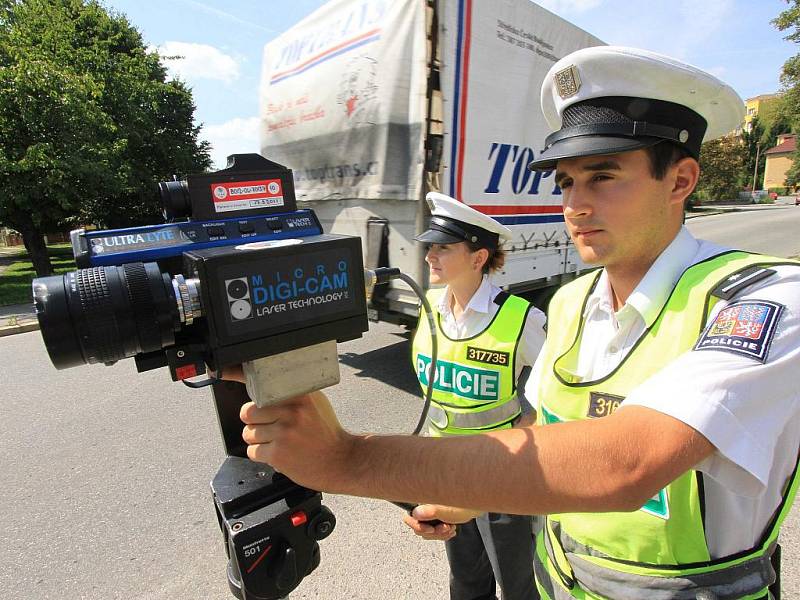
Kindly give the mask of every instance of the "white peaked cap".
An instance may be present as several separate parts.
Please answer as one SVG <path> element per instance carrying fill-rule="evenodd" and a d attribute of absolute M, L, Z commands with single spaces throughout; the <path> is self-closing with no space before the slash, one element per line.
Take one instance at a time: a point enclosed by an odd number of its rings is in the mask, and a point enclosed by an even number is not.
<path fill-rule="evenodd" d="M 431 212 L 431 223 L 429 229 L 415 238 L 419 241 L 431 243 L 455 243 L 463 241 L 480 242 L 488 246 L 496 246 L 498 241 L 506 241 L 512 238 L 511 230 L 494 219 L 444 194 L 437 192 L 429 192 L 425 197 Z"/>
<path fill-rule="evenodd" d="M 731 87 L 705 71 L 663 55 L 639 49 L 614 46 L 599 46 L 579 50 L 564 57 L 552 66 L 543 83 L 541 91 L 541 109 L 552 132 L 545 142 L 544 149 L 531 166 L 536 169 L 551 168 L 558 159 L 629 151 L 667 140 L 685 148 L 692 156 L 698 156 L 701 143 L 728 134 L 741 125 L 744 115 L 744 102 Z"/>

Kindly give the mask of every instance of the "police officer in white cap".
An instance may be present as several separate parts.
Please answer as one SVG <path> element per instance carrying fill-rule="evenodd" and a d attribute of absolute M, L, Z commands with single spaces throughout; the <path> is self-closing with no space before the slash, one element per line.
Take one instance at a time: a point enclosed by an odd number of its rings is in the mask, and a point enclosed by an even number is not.
<path fill-rule="evenodd" d="M 582 50 L 564 58 L 551 69 L 542 89 L 542 109 L 553 131 L 531 169 L 552 170 L 562 190 L 565 222 L 583 261 L 605 268 L 561 288 L 550 304 L 548 341 L 526 389 L 542 424 L 569 422 L 577 427 L 602 423 L 608 431 L 597 433 L 595 450 L 639 473 L 627 482 L 631 493 L 624 493 L 614 475 L 611 493 L 623 495 L 625 512 L 599 513 L 561 511 L 548 517 L 535 560 L 537 579 L 546 597 L 629 598 L 766 598 L 775 577 L 772 566 L 779 527 L 792 503 L 800 442 L 800 406 L 795 371 L 800 363 L 800 268 L 786 260 L 734 251 L 694 238 L 682 225 L 683 205 L 696 183 L 701 142 L 731 133 L 742 120 L 744 104 L 732 89 L 708 74 L 663 56 L 629 48 L 604 47 Z M 596 494 L 598 482 L 591 481 L 585 491 Z"/>
<path fill-rule="evenodd" d="M 429 436 L 459 436 L 511 428 L 531 414 L 530 405 L 517 395 L 517 382 L 524 367 L 531 367 L 544 343 L 544 314 L 522 298 L 510 295 L 491 282 L 489 276 L 503 266 L 505 256 L 500 244 L 511 239 L 511 231 L 497 221 L 446 195 L 432 191 L 426 197 L 431 213 L 429 229 L 414 239 L 429 245 L 426 255 L 430 284 L 447 287 L 429 290 L 428 299 L 435 313 L 438 345 L 437 371 L 429 414 Z M 445 542 L 450 570 L 450 600 L 479 600 L 496 598 L 496 587 L 501 588 L 503 600 L 530 600 L 538 598 L 531 566 L 533 558 L 532 517 L 491 512 L 484 513 L 452 530 L 452 537 Z M 431 340 L 427 318 L 422 316 L 412 344 L 412 363 L 423 390 L 427 389 L 431 351 Z M 406 523 L 423 537 L 426 531 L 414 517 L 405 516 Z M 419 511 L 436 508 L 422 506 Z"/>
<path fill-rule="evenodd" d="M 243 410 L 250 457 L 265 460 L 305 486 L 349 494 L 523 514 L 548 514 L 544 530 L 537 538 L 535 573 L 542 598 L 631 599 L 776 598 L 774 558 L 779 529 L 797 492 L 800 439 L 800 266 L 796 261 L 749 254 L 695 239 L 682 225 L 684 204 L 699 178 L 698 152 L 702 141 L 734 131 L 743 117 L 742 101 L 730 87 L 705 72 L 663 56 L 635 49 L 598 46 L 569 54 L 553 66 L 542 87 L 542 109 L 553 131 L 532 168 L 553 170 L 561 188 L 565 223 L 583 261 L 601 268 L 564 286 L 550 302 L 547 339 L 525 389 L 533 402 L 540 425 L 444 439 L 354 435 L 342 430 L 322 394 L 295 399 L 286 406 Z M 441 507 L 423 514 L 452 523 L 469 518 L 469 512 Z M 428 534 L 446 536 L 447 526 L 438 524 Z"/>

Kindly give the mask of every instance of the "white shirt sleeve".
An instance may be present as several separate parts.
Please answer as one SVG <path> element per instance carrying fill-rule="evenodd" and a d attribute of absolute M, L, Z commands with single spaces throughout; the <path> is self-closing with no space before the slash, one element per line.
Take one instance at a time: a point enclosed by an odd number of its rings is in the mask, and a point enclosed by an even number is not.
<path fill-rule="evenodd" d="M 523 407 L 523 412 L 536 412 L 538 405 L 538 391 L 541 374 L 541 359 L 537 358 L 527 378 L 524 382 L 524 387 L 517 388 L 521 404 L 528 405 Z"/>
<path fill-rule="evenodd" d="M 530 307 L 516 354 L 516 375 L 518 379 L 517 393 L 523 414 L 528 414 L 535 410 L 527 393 L 531 374 L 526 379 L 523 372 L 524 367 L 531 367 L 535 362 L 545 341 L 546 333 L 544 327 L 547 315 L 535 307 Z"/>
<path fill-rule="evenodd" d="M 517 350 L 517 366 L 532 366 L 535 362 L 545 341 L 546 333 L 544 328 L 546 317 L 544 313 L 535 307 L 531 307 L 526 320 Z"/>
<path fill-rule="evenodd" d="M 800 366 L 800 269 L 793 267 L 774 267 L 779 272 L 763 285 L 746 289 L 734 300 L 760 300 L 773 302 L 783 306 L 764 362 L 739 353 L 722 350 L 688 351 L 632 391 L 620 407 L 636 405 L 648 407 L 680 420 L 703 434 L 718 450 L 697 467 L 732 492 L 744 496 L 756 496 L 766 488 L 776 457 L 776 447 L 785 432 L 795 437 L 800 429 L 800 386 L 797 379 Z M 720 301 L 708 319 L 710 323 L 728 303 Z"/>

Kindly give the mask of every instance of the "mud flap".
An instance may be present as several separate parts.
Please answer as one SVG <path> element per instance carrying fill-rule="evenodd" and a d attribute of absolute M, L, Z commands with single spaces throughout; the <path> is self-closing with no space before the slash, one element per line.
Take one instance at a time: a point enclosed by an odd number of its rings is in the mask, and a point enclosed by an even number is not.
<path fill-rule="evenodd" d="M 370 217 L 367 221 L 366 244 L 366 252 L 364 258 L 364 265 L 366 269 L 372 269 L 389 266 L 389 253 L 388 249 L 389 233 L 389 220 L 382 218 Z M 371 309 L 376 309 L 385 305 L 384 299 L 389 288 L 389 285 L 375 286 L 369 306 Z"/>

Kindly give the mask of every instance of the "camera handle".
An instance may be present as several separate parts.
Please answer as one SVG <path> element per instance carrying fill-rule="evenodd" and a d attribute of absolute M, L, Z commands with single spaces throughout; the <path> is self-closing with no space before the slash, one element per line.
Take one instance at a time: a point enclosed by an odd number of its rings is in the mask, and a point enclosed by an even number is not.
<path fill-rule="evenodd" d="M 330 340 L 325 342 L 242 363 L 246 384 L 247 393 L 257 406 L 262 407 L 277 403 L 282 400 L 325 388 L 339 383 L 340 377 L 336 340 Z"/>
<path fill-rule="evenodd" d="M 253 462 L 246 458 L 246 446 L 241 438 L 242 425 L 239 415 L 241 405 L 250 400 L 244 384 L 228 381 L 213 383 L 213 394 L 224 445 L 228 455 L 211 483 L 213 498 L 228 557 L 227 578 L 232 593 L 241 600 L 277 600 L 285 597 L 310 573 L 319 565 L 320 553 L 318 541 L 328 536 L 334 529 L 336 520 L 332 512 L 322 504 L 322 494 L 298 485 L 267 465 Z M 270 385 L 277 390 L 276 381 L 265 381 L 264 377 L 270 375 L 270 369 L 254 369 L 256 391 Z M 245 363 L 245 372 L 251 368 Z M 338 382 L 338 362 L 336 366 Z"/>

